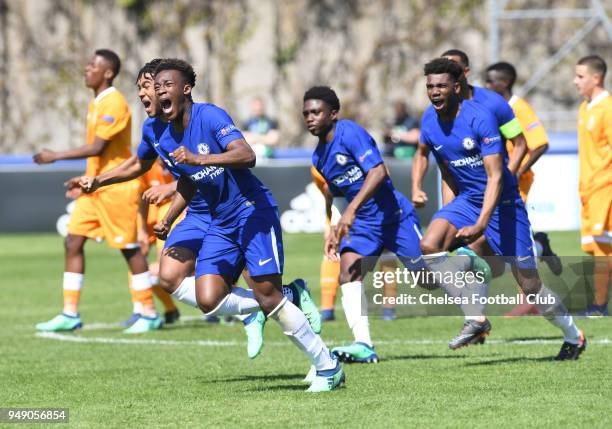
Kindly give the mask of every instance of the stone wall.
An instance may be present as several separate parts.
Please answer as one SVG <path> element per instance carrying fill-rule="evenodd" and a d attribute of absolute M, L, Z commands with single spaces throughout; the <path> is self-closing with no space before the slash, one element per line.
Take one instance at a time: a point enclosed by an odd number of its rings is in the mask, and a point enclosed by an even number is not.
<path fill-rule="evenodd" d="M 406 100 L 417 115 L 427 106 L 421 65 L 448 48 L 457 47 L 470 53 L 476 80 L 487 63 L 488 23 L 487 1 L 481 0 L 213 0 L 207 1 L 195 0 L 0 0 L 0 153 L 29 153 L 46 146 L 58 150 L 83 144 L 86 106 L 92 94 L 83 84 L 83 65 L 96 48 L 106 47 L 118 51 L 123 61 L 123 69 L 115 84 L 131 102 L 134 116 L 134 141 L 138 142 L 140 125 L 145 118 L 134 88 L 135 73 L 143 63 L 157 56 L 180 57 L 192 62 L 198 75 L 194 93 L 197 100 L 208 100 L 226 108 L 238 122 L 248 116 L 250 99 L 259 95 L 267 101 L 270 113 L 279 118 L 283 145 L 312 145 L 314 140 L 305 134 L 301 119 L 301 96 L 313 84 L 327 84 L 337 89 L 343 105 L 342 116 L 358 119 L 376 135 L 391 115 L 391 102 L 400 99 Z M 550 57 L 583 23 L 579 20 L 532 21 L 502 23 L 502 57 L 516 65 L 520 75 L 519 83 L 524 82 L 540 63 Z M 571 82 L 576 58 L 595 51 L 608 59 L 612 58 L 612 48 L 605 32 L 599 27 L 528 96 L 539 111 L 576 109 L 579 100 Z M 565 7 L 584 6 L 589 2 L 576 0 L 543 1 L 512 0 L 508 7 Z M 557 131 L 571 129 L 574 121 L 546 124 Z"/>

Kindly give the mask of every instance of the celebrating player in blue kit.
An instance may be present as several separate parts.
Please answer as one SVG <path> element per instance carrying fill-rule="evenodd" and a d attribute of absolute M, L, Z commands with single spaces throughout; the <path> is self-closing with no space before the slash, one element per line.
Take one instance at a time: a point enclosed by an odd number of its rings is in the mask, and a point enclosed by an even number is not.
<path fill-rule="evenodd" d="M 395 253 L 409 270 L 437 270 L 445 266 L 422 259 L 419 244 L 421 236 L 419 222 L 412 205 L 402 194 L 395 190 L 374 140 L 364 128 L 349 120 L 338 120 L 340 102 L 335 92 L 329 87 L 320 86 L 309 89 L 304 95 L 303 116 L 310 133 L 318 137 L 319 141 L 312 158 L 314 167 L 325 178 L 331 194 L 326 196 L 329 210 L 333 196 L 344 196 L 349 203 L 338 222 L 326 239 L 325 252 L 327 257 L 337 259 L 337 252 L 340 252 L 342 304 L 348 323 L 353 333 L 355 342 L 348 346 L 334 348 L 333 352 L 343 360 L 349 362 L 377 362 L 378 357 L 374 350 L 370 334 L 363 280 L 368 271 L 373 268 L 383 248 Z M 455 265 L 454 271 L 464 271 L 476 268 L 473 259 L 465 258 L 463 266 Z"/>
<path fill-rule="evenodd" d="M 224 315 L 247 314 L 261 310 L 279 323 L 283 331 L 310 359 L 316 369 L 316 375 L 308 391 L 313 392 L 329 391 L 343 384 L 345 377 L 339 362 L 329 351 L 319 336 L 314 333 L 306 317 L 282 292 L 283 251 L 281 230 L 277 206 L 270 192 L 249 170 L 255 163 L 255 154 L 225 111 L 212 104 L 192 103 L 191 90 L 195 81 L 195 74 L 189 64 L 180 60 L 164 60 L 158 65 L 155 75 L 155 88 L 164 121 L 156 121 L 153 125 L 157 139 L 152 142 L 143 141 L 138 150 L 139 159 L 149 159 L 160 156 L 171 171 L 180 176 L 175 198 L 166 216 L 156 227 L 158 235 L 163 237 L 169 232 L 170 226 L 197 191 L 210 207 L 212 221 L 206 233 L 202 247 L 206 250 L 198 255 L 196 266 L 196 295 L 199 306 L 210 315 Z M 252 290 L 231 287 L 246 266 L 250 275 L 245 278 Z"/>
<path fill-rule="evenodd" d="M 535 299 L 541 314 L 554 325 L 563 331 L 565 340 L 556 360 L 577 359 L 586 346 L 586 338 L 578 329 L 558 296 L 542 284 L 537 271 L 529 220 L 518 191 L 517 180 L 504 163 L 505 150 L 496 119 L 487 109 L 475 102 L 461 99 L 461 81 L 464 72 L 459 65 L 447 58 L 439 58 L 425 65 L 424 71 L 427 78 L 427 93 L 432 105 L 423 115 L 421 141 L 418 150 L 418 168 L 413 168 L 413 196 L 425 196 L 420 188 L 427 165 L 427 159 L 431 150 L 438 163 L 444 180 L 457 197 L 436 213 L 420 244 L 424 254 L 441 252 L 475 240 L 484 235 L 487 244 L 495 254 L 506 257 L 520 286 L 526 295 Z M 457 343 L 451 342 L 451 349 L 477 342 L 488 332 L 486 323 L 465 323 L 471 329 L 459 336 Z"/>
<path fill-rule="evenodd" d="M 172 229 L 172 233 L 167 237 L 160 261 L 159 273 L 160 285 L 175 298 L 186 304 L 197 308 L 194 272 L 197 256 L 205 251 L 203 244 L 204 238 L 211 222 L 210 207 L 198 192 L 190 201 L 186 216 Z M 141 101 L 149 118 L 143 124 L 143 141 L 154 146 L 164 125 L 160 118 L 161 111 L 154 88 L 153 72 L 162 59 L 155 59 L 144 65 L 138 73 L 137 84 Z M 144 159 L 135 155 L 115 168 L 95 177 L 82 177 L 79 184 L 85 192 L 93 192 L 100 187 L 133 179 L 146 173 L 155 161 L 156 157 Z M 235 316 L 243 321 L 248 340 L 247 350 L 249 358 L 255 358 L 261 351 L 263 344 L 263 327 L 266 319 L 262 312 Z M 283 288 L 304 311 L 318 316 L 316 308 L 310 299 L 302 281 L 298 279 Z M 167 195 L 146 192 L 149 199 L 163 199 L 172 195 L 173 191 Z M 312 323 L 315 329 L 320 326 L 320 320 L 316 316 Z M 194 74 L 192 84 L 196 83 Z"/>

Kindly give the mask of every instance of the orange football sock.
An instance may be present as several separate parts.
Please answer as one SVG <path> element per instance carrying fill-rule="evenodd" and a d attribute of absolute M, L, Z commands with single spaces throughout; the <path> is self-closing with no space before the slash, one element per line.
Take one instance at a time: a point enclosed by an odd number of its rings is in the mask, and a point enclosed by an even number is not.
<path fill-rule="evenodd" d="M 177 308 L 170 294 L 167 293 L 161 286 L 157 285 L 153 285 L 152 287 L 155 295 L 162 303 L 166 312 L 173 311 L 177 309 Z"/>
<path fill-rule="evenodd" d="M 596 242 L 594 244 L 594 253 L 595 263 L 593 276 L 594 288 L 594 305 L 604 305 L 608 303 L 609 295 L 609 287 L 611 275 L 612 262 L 612 245 L 604 243 Z"/>
<path fill-rule="evenodd" d="M 392 297 L 397 297 L 397 285 L 394 279 L 393 281 L 389 282 L 385 282 L 383 288 L 383 295 L 385 298 Z M 395 261 L 385 261 L 380 263 L 379 271 L 386 272 L 390 272 L 394 273 L 398 266 Z M 385 301 L 383 307 L 388 308 L 394 308 L 395 306 L 394 304 L 390 304 Z"/>
<path fill-rule="evenodd" d="M 340 262 L 338 261 L 331 261 L 324 258 L 321 264 L 320 278 L 321 292 L 321 310 L 333 310 L 335 303 L 336 293 L 339 286 Z"/>
<path fill-rule="evenodd" d="M 154 316 L 156 313 L 153 295 L 153 290 L 150 283 L 150 276 L 148 272 L 137 274 L 131 274 L 130 279 L 131 286 L 130 289 L 134 301 L 142 305 L 142 315 L 147 316 Z"/>

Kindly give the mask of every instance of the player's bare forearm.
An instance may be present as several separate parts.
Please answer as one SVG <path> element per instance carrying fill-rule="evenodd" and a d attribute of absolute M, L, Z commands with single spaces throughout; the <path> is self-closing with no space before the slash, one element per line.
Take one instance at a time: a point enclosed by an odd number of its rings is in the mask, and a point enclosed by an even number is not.
<path fill-rule="evenodd" d="M 177 163 L 184 163 L 190 165 L 229 167 L 235 169 L 245 169 L 254 167 L 256 163 L 256 156 L 251 147 L 244 139 L 239 139 L 231 142 L 227 147 L 226 151 L 218 154 L 196 155 L 189 151 L 186 147 L 182 146 L 176 150 L 171 154 Z"/>
<path fill-rule="evenodd" d="M 207 165 L 229 167 L 236 169 L 243 169 L 255 167 L 256 162 L 256 156 L 250 145 L 243 139 L 232 141 L 227 147 L 227 151 L 219 154 L 211 154 L 203 156 L 200 165 L 207 166 Z"/>
<path fill-rule="evenodd" d="M 333 197 L 328 193 L 324 193 L 325 200 L 326 206 L 326 216 L 327 220 L 331 222 L 332 215 L 332 211 Z"/>
<path fill-rule="evenodd" d="M 139 200 L 138 214 L 141 224 L 144 229 L 146 229 L 148 214 L 149 208 L 149 204 L 145 201 L 142 199 Z"/>
<path fill-rule="evenodd" d="M 118 166 L 96 177 L 96 180 L 100 186 L 107 186 L 112 184 L 125 182 L 141 176 L 149 170 L 155 161 L 154 159 L 150 160 L 142 159 L 135 155 L 133 155 Z"/>
<path fill-rule="evenodd" d="M 181 195 L 181 197 L 185 200 L 186 204 L 189 204 L 194 195 L 196 191 L 196 187 L 189 179 L 182 175 L 177 182 L 176 187 L 176 193 Z"/>
<path fill-rule="evenodd" d="M 443 206 L 449 203 L 460 193 L 453 178 L 448 168 L 444 165 L 439 165 L 442 181 L 441 186 L 442 200 Z"/>
<path fill-rule="evenodd" d="M 523 174 L 528 171 L 549 148 L 548 143 L 538 147 L 529 153 L 527 161 L 522 165 L 519 168 L 517 175 L 519 178 Z"/>
<path fill-rule="evenodd" d="M 177 191 L 173 198 L 170 206 L 163 220 L 165 224 L 172 225 L 181 213 L 185 210 L 192 198 L 195 192 L 195 188 L 189 180 L 181 177 L 177 184 Z"/>
<path fill-rule="evenodd" d="M 420 143 L 413 159 L 412 166 L 412 191 L 414 196 L 415 191 L 422 189 L 422 181 L 426 172 L 428 168 L 429 162 L 429 150 L 427 146 Z"/>
<path fill-rule="evenodd" d="M 417 148 L 417 150 L 413 159 L 411 176 L 412 182 L 412 191 L 411 189 L 412 203 L 417 207 L 424 207 L 428 200 L 427 194 L 422 189 L 422 182 L 429 165 L 429 148 L 425 145 L 420 143 Z"/>
<path fill-rule="evenodd" d="M 177 180 L 170 183 L 154 186 L 148 189 L 143 193 L 142 198 L 144 200 L 150 204 L 158 204 L 171 197 L 175 194 L 177 187 Z"/>
<path fill-rule="evenodd" d="M 517 175 L 520 165 L 524 158 L 527 154 L 528 148 L 524 135 L 522 133 L 511 139 L 514 148 L 509 158 L 508 164 L 508 168 L 513 175 Z"/>
<path fill-rule="evenodd" d="M 383 182 L 387 175 L 387 170 L 383 162 L 368 171 L 364 182 L 361 188 L 357 194 L 353 199 L 347 208 L 355 213 L 372 197 Z"/>
<path fill-rule="evenodd" d="M 485 190 L 482 209 L 476 224 L 484 230 L 488 224 L 495 208 L 497 206 L 502 189 L 503 163 L 502 156 L 499 154 L 494 155 L 484 156 L 483 161 L 487 176 L 487 184 Z"/>
<path fill-rule="evenodd" d="M 33 156 L 33 161 L 38 164 L 46 164 L 61 160 L 82 159 L 94 156 L 98 156 L 102 154 L 106 146 L 109 142 L 96 137 L 92 144 L 87 144 L 78 148 L 64 151 L 53 151 L 45 149 Z"/>

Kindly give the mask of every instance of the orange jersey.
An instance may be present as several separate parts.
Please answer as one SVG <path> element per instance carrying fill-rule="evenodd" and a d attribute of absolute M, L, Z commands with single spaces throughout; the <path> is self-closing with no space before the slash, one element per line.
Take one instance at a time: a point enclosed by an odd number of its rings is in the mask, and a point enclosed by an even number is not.
<path fill-rule="evenodd" d="M 131 156 L 131 113 L 128 105 L 123 95 L 113 87 L 109 87 L 96 96 L 89 104 L 87 118 L 87 131 L 86 144 L 93 144 L 96 136 L 109 142 L 100 156 L 87 157 L 86 176 L 96 176 L 117 166 Z"/>
<path fill-rule="evenodd" d="M 578 120 L 578 134 L 580 171 L 579 188 L 581 196 L 589 196 L 598 190 L 605 189 L 612 191 L 612 96 L 605 90 L 589 102 L 584 101 L 580 106 Z"/>
<path fill-rule="evenodd" d="M 530 104 L 524 99 L 513 95 L 509 101 L 509 103 L 521 127 L 528 146 L 528 153 L 520 164 L 523 165 L 528 161 L 530 152 L 548 143 L 548 137 L 542 124 Z M 530 184 L 533 182 L 533 174 L 530 170 L 522 176 L 527 176 L 524 180 Z M 514 147 L 511 141 L 507 141 L 506 146 L 508 154 L 512 153 Z"/>

